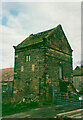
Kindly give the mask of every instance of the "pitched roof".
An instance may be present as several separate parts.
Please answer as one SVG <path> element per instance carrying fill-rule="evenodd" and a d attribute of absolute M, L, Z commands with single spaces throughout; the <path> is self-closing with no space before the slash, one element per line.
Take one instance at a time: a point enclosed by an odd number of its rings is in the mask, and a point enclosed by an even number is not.
<path fill-rule="evenodd" d="M 55 28 L 42 32 L 36 34 L 32 34 L 23 41 L 18 45 L 15 47 L 18 48 L 25 47 L 30 45 L 38 43 L 43 42 L 43 38 L 50 34 L 54 29 Z"/>
<path fill-rule="evenodd" d="M 0 69 L 0 83 L 2 81 L 6 82 L 7 81 L 13 81 L 14 77 L 14 68 L 6 68 L 4 69 Z"/>
<path fill-rule="evenodd" d="M 80 70 L 82 69 L 78 66 L 74 69 L 76 70 Z"/>
<path fill-rule="evenodd" d="M 44 31 L 36 34 L 32 34 L 19 44 L 15 47 L 17 49 L 25 47 L 36 44 L 42 42 L 43 42 L 43 38 L 45 38 L 49 37 L 52 32 L 53 34 L 53 31 L 60 29 L 58 28 L 62 29 L 61 25 L 58 25 L 58 26 L 49 30 Z M 68 40 L 67 42 L 69 47 L 72 51 L 70 44 L 69 45 Z M 66 36 L 65 35 L 65 37 L 66 37 Z M 67 41 L 67 38 L 66 39 Z"/>
<path fill-rule="evenodd" d="M 83 76 L 83 74 L 82 69 L 78 66 L 74 69 L 73 74 L 73 76 Z"/>

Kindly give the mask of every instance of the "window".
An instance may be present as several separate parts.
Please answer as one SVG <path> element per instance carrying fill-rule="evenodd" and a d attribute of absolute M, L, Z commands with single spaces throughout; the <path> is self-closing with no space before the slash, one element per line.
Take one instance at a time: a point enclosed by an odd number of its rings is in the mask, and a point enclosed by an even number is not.
<path fill-rule="evenodd" d="M 21 71 L 22 73 L 24 69 L 22 65 L 21 67 Z"/>
<path fill-rule="evenodd" d="M 62 66 L 59 66 L 59 79 L 63 79 L 63 73 Z"/>
<path fill-rule="evenodd" d="M 29 57 L 29 62 L 30 60 L 30 55 Z"/>
<path fill-rule="evenodd" d="M 30 81 L 26 81 L 26 89 L 29 89 L 30 87 Z"/>
<path fill-rule="evenodd" d="M 26 56 L 25 59 L 26 63 L 28 61 L 30 61 L 30 56 Z"/>
<path fill-rule="evenodd" d="M 26 56 L 26 63 L 28 60 L 28 56 Z"/>
<path fill-rule="evenodd" d="M 35 67 L 34 63 L 33 65 L 32 63 L 32 71 L 34 71 Z"/>
<path fill-rule="evenodd" d="M 27 82 L 26 85 L 27 85 L 27 89 L 29 89 L 29 82 Z"/>
<path fill-rule="evenodd" d="M 2 88 L 2 92 L 6 92 L 7 90 L 7 85 L 3 85 Z"/>
<path fill-rule="evenodd" d="M 28 88 L 29 84 L 27 81 L 27 86 Z"/>

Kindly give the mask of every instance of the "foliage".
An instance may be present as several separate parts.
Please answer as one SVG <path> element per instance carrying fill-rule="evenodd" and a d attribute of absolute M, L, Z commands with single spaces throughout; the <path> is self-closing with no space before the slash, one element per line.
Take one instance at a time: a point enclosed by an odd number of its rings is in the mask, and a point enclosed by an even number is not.
<path fill-rule="evenodd" d="M 52 103 L 52 101 L 50 100 L 45 100 L 45 99 L 39 102 L 41 102 L 41 105 L 51 105 Z"/>
<path fill-rule="evenodd" d="M 4 102 L 2 105 L 2 116 L 9 115 L 7 114 L 12 114 L 20 112 L 25 111 L 28 109 L 30 109 L 35 108 L 39 106 L 39 102 L 35 101 L 30 101 L 30 103 L 24 102 L 18 102 L 20 101 L 12 103 L 10 102 L 6 104 Z"/>

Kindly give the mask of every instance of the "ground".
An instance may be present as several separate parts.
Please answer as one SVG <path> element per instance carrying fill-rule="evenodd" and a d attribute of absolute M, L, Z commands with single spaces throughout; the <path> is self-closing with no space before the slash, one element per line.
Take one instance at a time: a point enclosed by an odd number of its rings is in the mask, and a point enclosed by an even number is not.
<path fill-rule="evenodd" d="M 42 108 L 38 108 L 27 110 L 25 111 L 27 112 L 23 112 L 17 113 L 12 115 L 4 116 L 4 118 L 56 118 L 58 116 L 62 116 L 60 117 L 65 116 L 69 117 L 74 118 L 72 117 L 80 118 L 82 115 L 81 111 L 83 110 L 78 106 L 80 105 L 71 105 L 73 104 L 65 105 L 58 105 L 52 104 L 54 105 L 47 105 L 40 107 Z"/>

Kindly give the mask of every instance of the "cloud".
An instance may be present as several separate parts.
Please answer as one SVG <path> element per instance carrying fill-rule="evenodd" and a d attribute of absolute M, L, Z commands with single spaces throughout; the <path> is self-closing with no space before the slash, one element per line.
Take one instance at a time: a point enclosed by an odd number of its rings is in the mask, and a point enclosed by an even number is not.
<path fill-rule="evenodd" d="M 2 41 L 0 41 L 0 51 L 2 51 L 2 54 L 0 54 L 1 55 L 0 58 L 1 58 L 0 61 L 1 59 L 0 63 L 1 63 L 2 61 L 2 65 L 0 64 L 0 68 L 3 67 L 2 68 L 6 67 L 5 68 L 14 66 L 14 52 L 13 45 L 17 45 L 19 43 L 23 40 L 25 36 L 21 35 L 22 34 L 17 33 L 12 29 L 2 25 L 0 25 L 0 32 L 2 27 L 2 34 L 1 32 L 2 36 Z"/>
<path fill-rule="evenodd" d="M 4 43 L 4 47 L 6 43 L 7 45 L 8 46 L 10 42 L 10 45 L 14 44 L 12 45 L 18 44 L 25 38 L 30 34 L 33 33 L 37 33 L 46 30 L 50 29 L 57 26 L 58 24 L 62 24 L 63 29 L 73 50 L 74 50 L 73 56 L 74 60 L 74 66 L 76 66 L 77 62 L 78 61 L 82 58 L 80 58 L 81 50 L 81 4 L 79 3 L 66 3 L 68 2 L 60 3 L 55 3 L 57 2 L 51 3 L 47 3 L 49 2 L 43 3 L 30 3 L 26 2 L 28 3 L 21 2 L 13 3 L 9 2 L 11 3 L 3 3 L 2 9 L 3 11 L 3 17 L 4 15 L 7 19 L 6 25 L 4 26 L 3 27 L 3 33 L 2 33 L 4 37 L 3 38 Z M 10 52 L 9 49 L 8 48 L 7 47 L 8 50 L 5 54 L 5 50 L 4 52 L 4 55 L 8 54 L 7 52 L 11 53 Z M 10 11 L 14 10 L 13 11 L 13 12 Z"/>

